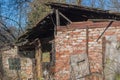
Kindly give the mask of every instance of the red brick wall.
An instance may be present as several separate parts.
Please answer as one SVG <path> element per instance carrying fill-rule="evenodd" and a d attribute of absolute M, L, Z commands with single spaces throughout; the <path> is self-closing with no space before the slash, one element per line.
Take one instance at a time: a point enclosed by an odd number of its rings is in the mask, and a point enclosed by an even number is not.
<path fill-rule="evenodd" d="M 76 54 L 85 53 L 85 44 L 86 46 L 85 39 L 86 41 L 85 32 L 85 28 L 84 30 L 76 29 L 77 30 L 63 31 L 58 31 L 56 38 L 56 66 L 55 71 L 56 69 L 56 75 L 55 75 L 57 78 L 57 80 L 68 80 L 70 77 L 70 55 L 72 54 Z"/>
<path fill-rule="evenodd" d="M 77 54 L 86 53 L 86 29 L 80 29 L 77 28 L 73 29 L 68 29 L 58 30 L 57 34 L 55 38 L 56 46 L 56 55 L 55 72 L 55 76 L 56 80 L 69 80 L 70 76 L 70 56 L 74 54 Z M 96 40 L 97 40 L 100 35 L 104 30 L 106 28 L 92 28 L 94 29 L 89 29 L 89 36 L 88 49 L 89 49 L 88 51 L 89 55 L 90 69 L 91 72 L 97 72 L 101 73 L 102 71 L 102 38 L 97 42 Z M 118 40 L 120 40 L 120 27 L 115 26 L 117 27 L 110 27 L 105 33 L 102 37 L 103 37 L 103 36 L 107 37 L 108 36 L 116 35 Z M 73 26 L 74 28 L 74 25 Z"/>

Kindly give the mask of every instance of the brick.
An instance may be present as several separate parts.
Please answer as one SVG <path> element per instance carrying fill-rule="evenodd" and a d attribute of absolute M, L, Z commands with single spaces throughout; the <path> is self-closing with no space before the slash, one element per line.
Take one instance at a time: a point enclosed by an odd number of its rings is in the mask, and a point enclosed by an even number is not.
<path fill-rule="evenodd" d="M 54 77 L 57 79 L 55 80 L 68 80 L 70 77 L 70 72 L 68 76 L 68 74 L 63 74 L 59 72 L 64 70 L 67 71 L 71 72 L 70 71 L 70 62 L 69 64 L 70 57 L 71 55 L 76 54 L 86 53 L 86 30 L 84 29 L 71 29 L 73 30 L 63 31 L 58 31 L 58 35 L 57 33 L 55 40 L 56 44 L 56 60 L 55 71 L 55 75 L 58 75 Z M 88 56 L 89 56 L 90 68 L 92 72 L 102 72 L 102 37 L 110 36 L 113 35 L 117 35 L 117 40 L 120 41 L 120 27 L 109 27 L 109 28 L 101 38 L 100 38 L 98 42 L 96 42 L 96 41 L 101 34 L 104 30 L 104 28 L 97 28 L 89 29 L 88 50 L 89 48 L 88 53 L 89 53 Z M 97 80 L 98 78 L 93 76 L 94 77 L 90 79 L 92 80 Z M 65 36 L 69 36 L 69 38 L 68 38 Z M 74 25 L 73 26 L 74 28 Z"/>
<path fill-rule="evenodd" d="M 33 60 L 26 58 L 21 58 L 18 54 L 18 48 L 15 46 L 14 48 L 10 48 L 6 50 L 3 50 L 1 54 L 2 54 L 2 62 L 3 60 L 2 64 L 3 62 L 3 67 L 6 73 L 5 75 L 13 79 L 15 77 L 17 77 L 16 70 L 10 70 L 9 67 L 8 59 L 11 58 L 20 58 L 21 62 L 21 68 L 20 73 L 21 73 L 20 77 L 25 77 L 25 80 L 27 80 L 29 78 L 33 78 L 32 66 L 32 62 L 31 61 Z"/>

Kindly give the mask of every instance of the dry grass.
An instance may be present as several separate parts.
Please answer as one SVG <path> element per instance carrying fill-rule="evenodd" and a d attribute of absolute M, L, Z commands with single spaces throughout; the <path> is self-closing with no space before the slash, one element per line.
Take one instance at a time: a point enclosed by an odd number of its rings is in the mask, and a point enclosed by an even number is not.
<path fill-rule="evenodd" d="M 44 52 L 42 56 L 42 62 L 50 62 L 50 53 L 48 52 Z"/>

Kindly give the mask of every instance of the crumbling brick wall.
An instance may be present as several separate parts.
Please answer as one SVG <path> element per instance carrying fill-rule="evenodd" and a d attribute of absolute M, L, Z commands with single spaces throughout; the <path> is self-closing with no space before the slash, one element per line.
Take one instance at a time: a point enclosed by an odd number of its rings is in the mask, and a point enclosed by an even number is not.
<path fill-rule="evenodd" d="M 25 80 L 32 79 L 33 80 L 32 65 L 32 60 L 29 58 L 23 58 L 18 55 L 18 49 L 15 45 L 15 47 L 12 47 L 6 48 L 1 51 L 2 53 L 1 52 L 2 56 L 2 61 L 4 72 L 4 76 L 2 76 L 6 79 L 4 80 L 18 80 L 19 77 L 21 80 Z M 19 58 L 20 59 L 20 63 L 21 69 L 17 71 L 19 72 L 16 71 L 18 70 L 10 70 L 9 66 L 9 62 L 8 59 L 10 58 Z"/>
<path fill-rule="evenodd" d="M 65 29 L 59 29 L 57 32 L 57 34 L 55 38 L 56 50 L 56 55 L 55 72 L 55 76 L 56 80 L 68 80 L 70 79 L 71 69 L 70 58 L 72 55 L 85 53 L 86 55 L 86 29 L 81 29 L 77 28 L 67 29 L 63 28 Z M 103 63 L 102 58 L 103 60 L 102 51 L 102 38 L 99 39 L 99 41 L 97 41 L 98 38 L 103 31 L 104 31 L 105 27 L 100 27 L 102 28 L 95 28 L 89 29 L 88 38 L 89 38 L 88 41 L 88 57 L 89 61 L 87 61 L 91 64 L 89 64 L 90 68 L 90 73 L 94 73 L 93 72 L 101 74 L 99 76 L 97 75 L 99 77 L 94 77 L 94 76 L 90 79 L 93 80 L 102 80 L 103 78 L 102 74 L 103 72 Z M 114 26 L 116 27 L 110 27 L 105 33 L 102 37 L 106 37 L 114 35 L 116 35 L 118 41 L 119 39 L 120 41 L 120 30 L 119 26 Z M 100 77 L 102 78 L 97 78 Z M 85 79 L 80 79 L 83 80 Z"/>

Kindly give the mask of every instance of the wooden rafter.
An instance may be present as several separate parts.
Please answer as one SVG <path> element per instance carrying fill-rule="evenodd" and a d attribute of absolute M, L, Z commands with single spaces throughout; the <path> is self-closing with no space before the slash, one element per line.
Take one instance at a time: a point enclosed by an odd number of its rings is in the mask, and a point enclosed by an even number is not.
<path fill-rule="evenodd" d="M 113 21 L 111 21 L 102 33 L 98 38 L 97 41 L 98 43 L 99 40 L 109 27 L 112 25 Z"/>
<path fill-rule="evenodd" d="M 72 23 L 72 21 L 65 16 L 65 15 L 60 12 L 58 13 L 70 23 Z"/>
<path fill-rule="evenodd" d="M 113 21 L 117 21 L 114 19 L 88 19 L 88 21 L 98 22 L 102 22 Z"/>

